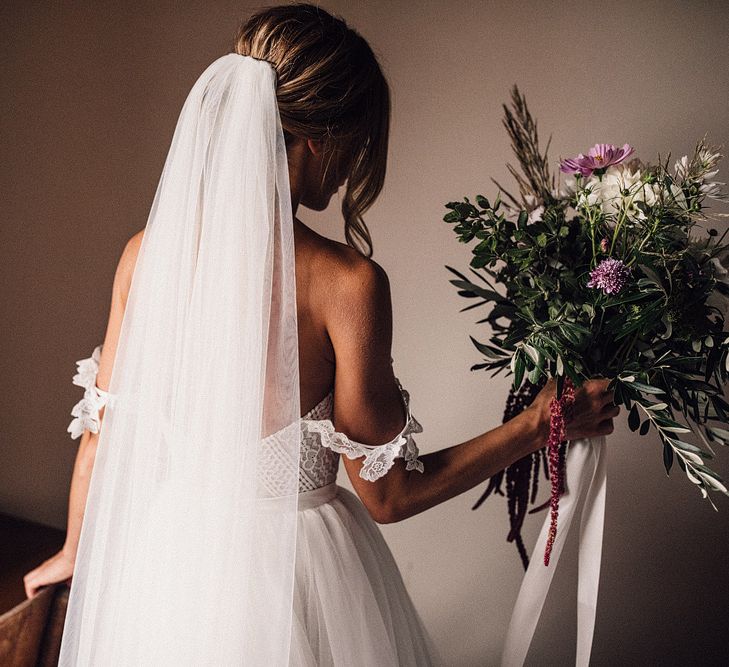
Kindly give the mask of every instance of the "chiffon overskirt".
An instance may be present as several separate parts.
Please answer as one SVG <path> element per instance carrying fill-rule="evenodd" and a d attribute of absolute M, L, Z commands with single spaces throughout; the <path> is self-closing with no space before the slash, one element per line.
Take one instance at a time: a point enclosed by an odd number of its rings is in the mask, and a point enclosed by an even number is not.
<path fill-rule="evenodd" d="M 322 488 L 300 494 L 299 501 L 293 630 L 290 665 L 298 667 L 416 667 L 443 664 L 426 629 L 409 596 L 394 558 L 380 530 L 356 495 L 334 482 Z"/>

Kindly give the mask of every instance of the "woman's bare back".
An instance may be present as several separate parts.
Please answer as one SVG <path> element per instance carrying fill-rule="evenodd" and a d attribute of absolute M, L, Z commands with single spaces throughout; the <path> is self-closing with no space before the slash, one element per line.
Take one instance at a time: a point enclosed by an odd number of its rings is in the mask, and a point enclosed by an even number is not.
<path fill-rule="evenodd" d="M 346 329 L 338 324 L 367 315 L 365 304 L 361 304 L 362 282 L 374 274 L 385 280 L 384 271 L 372 260 L 365 257 L 351 247 L 320 235 L 295 218 L 294 224 L 301 411 L 304 415 L 334 389 L 337 364 L 333 336 L 346 343 L 339 347 L 360 350 L 365 354 L 376 346 L 377 341 L 368 340 L 368 332 L 362 328 Z M 114 287 L 115 294 L 105 346 L 112 354 L 105 355 L 106 359 L 113 359 L 117 341 L 118 328 L 127 298 L 144 230 L 129 239 L 118 266 Z M 103 388 L 107 385 L 111 370 L 102 363 L 99 373 L 99 383 Z M 389 333 L 385 331 L 387 350 L 389 354 Z M 390 306 L 389 301 L 380 305 L 387 311 Z"/>
<path fill-rule="evenodd" d="M 365 257 L 351 247 L 319 235 L 296 219 L 294 223 L 295 239 L 300 378 L 302 414 L 306 413 L 334 389 L 338 352 L 343 355 L 342 345 L 335 349 L 343 337 L 347 337 L 346 347 L 366 353 L 377 343 L 367 339 L 368 331 L 362 330 L 359 337 L 356 330 L 343 330 L 337 324 L 352 317 L 356 320 L 366 308 L 361 302 L 357 283 L 369 274 L 376 273 L 384 277 L 384 271 L 372 260 Z M 381 306 L 387 310 L 390 306 L 389 301 Z M 387 342 L 389 355 L 389 336 Z"/>
<path fill-rule="evenodd" d="M 296 292 L 299 350 L 300 388 L 302 415 L 306 413 L 323 399 L 333 387 L 336 367 L 334 349 L 327 330 L 326 306 L 331 300 L 334 280 L 335 258 L 339 251 L 331 240 L 326 239 L 296 220 L 294 224 L 295 236 Z"/>

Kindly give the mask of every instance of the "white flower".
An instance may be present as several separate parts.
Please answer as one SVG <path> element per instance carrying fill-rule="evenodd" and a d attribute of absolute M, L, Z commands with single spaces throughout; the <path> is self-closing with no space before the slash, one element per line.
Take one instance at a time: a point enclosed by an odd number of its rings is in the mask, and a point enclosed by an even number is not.
<path fill-rule="evenodd" d="M 544 206 L 539 204 L 539 201 L 536 196 L 527 193 L 524 197 L 524 206 L 529 213 L 528 220 L 531 223 L 541 221 L 544 210 Z"/>
<path fill-rule="evenodd" d="M 600 207 L 607 216 L 616 216 L 626 209 L 629 216 L 638 219 L 644 219 L 645 215 L 636 204 L 641 202 L 649 206 L 656 205 L 660 191 L 657 185 L 651 185 L 643 182 L 640 170 L 633 171 L 625 164 L 610 166 L 601 177 L 594 175 L 590 177 L 577 197 L 580 205 L 594 207 Z"/>
<path fill-rule="evenodd" d="M 533 223 L 541 221 L 544 211 L 544 206 L 540 205 L 531 211 L 528 217 L 528 222 Z"/>
<path fill-rule="evenodd" d="M 684 211 L 688 211 L 688 204 L 685 196 L 682 189 L 675 184 L 671 184 L 670 189 L 670 194 L 671 198 L 678 208 Z"/>
<path fill-rule="evenodd" d="M 704 146 L 699 150 L 698 154 L 698 158 L 701 163 L 706 170 L 710 169 L 716 165 L 722 157 L 720 153 L 716 152 L 712 152 L 708 147 Z"/>
<path fill-rule="evenodd" d="M 568 175 L 561 184 L 559 188 L 553 194 L 557 197 L 563 199 L 570 199 L 576 195 L 578 190 L 578 186 L 577 179 L 572 175 Z"/>
<path fill-rule="evenodd" d="M 718 174 L 718 169 L 715 168 L 722 156 L 719 152 L 714 152 L 704 145 L 697 152 L 690 161 L 687 155 L 676 161 L 674 168 L 674 180 L 683 185 L 687 183 L 699 185 L 701 192 L 707 196 L 713 197 L 718 193 L 719 187 L 724 183 L 713 183 L 709 181 Z"/>
<path fill-rule="evenodd" d="M 674 176 L 677 181 L 682 182 L 687 178 L 689 167 L 689 162 L 688 157 L 689 156 L 685 155 L 675 162 L 674 167 Z"/>
<path fill-rule="evenodd" d="M 722 186 L 726 183 L 718 182 L 706 182 L 699 186 L 700 191 L 704 196 L 712 198 L 716 198 L 720 195 Z"/>

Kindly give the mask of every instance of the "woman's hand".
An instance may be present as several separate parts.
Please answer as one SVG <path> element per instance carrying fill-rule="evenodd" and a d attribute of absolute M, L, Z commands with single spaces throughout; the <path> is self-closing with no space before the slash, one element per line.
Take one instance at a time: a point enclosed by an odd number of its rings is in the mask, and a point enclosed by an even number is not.
<path fill-rule="evenodd" d="M 567 419 L 565 426 L 565 437 L 569 440 L 611 434 L 614 429 L 613 419 L 620 413 L 620 407 L 614 404 L 614 391 L 606 389 L 610 381 L 606 378 L 594 378 L 585 382 L 575 393 L 575 401 L 571 410 L 571 418 Z"/>
<path fill-rule="evenodd" d="M 70 557 L 63 549 L 25 575 L 23 580 L 26 594 L 29 600 L 36 596 L 41 588 L 45 586 L 68 580 L 72 576 L 74 569 L 74 559 Z"/>
<path fill-rule="evenodd" d="M 593 378 L 586 381 L 575 392 L 575 400 L 571 408 L 566 410 L 565 439 L 572 440 L 610 434 L 614 429 L 613 419 L 620 413 L 620 407 L 614 404 L 614 391 L 606 389 L 610 381 L 606 378 Z M 556 381 L 551 377 L 533 401 L 532 405 L 541 415 L 544 423 L 549 424 L 550 409 L 549 405 L 552 398 L 556 396 Z"/>

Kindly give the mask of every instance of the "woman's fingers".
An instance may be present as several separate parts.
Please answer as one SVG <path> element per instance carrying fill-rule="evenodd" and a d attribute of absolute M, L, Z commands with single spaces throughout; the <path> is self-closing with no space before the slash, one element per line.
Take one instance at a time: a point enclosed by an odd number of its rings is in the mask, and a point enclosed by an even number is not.
<path fill-rule="evenodd" d="M 603 409 L 602 414 L 605 417 L 615 418 L 620 412 L 620 406 L 615 405 L 611 404 L 607 404 Z"/>
<path fill-rule="evenodd" d="M 36 568 L 28 572 L 23 578 L 24 589 L 28 598 L 34 597 L 45 586 L 69 579 L 73 575 L 74 564 L 62 551 L 47 560 Z"/>
<path fill-rule="evenodd" d="M 614 429 L 613 419 L 611 417 L 610 419 L 606 419 L 600 422 L 598 426 L 598 435 L 607 435 L 612 433 Z"/>
<path fill-rule="evenodd" d="M 614 389 L 607 389 L 611 379 L 606 378 L 596 378 L 588 381 L 594 389 L 596 395 L 596 399 L 603 404 L 613 403 L 614 399 Z"/>
<path fill-rule="evenodd" d="M 575 393 L 575 402 L 566 412 L 565 436 L 568 440 L 612 434 L 614 428 L 613 419 L 620 414 L 620 406 L 614 403 L 614 389 L 607 389 L 611 381 L 609 378 L 591 378 L 583 383 Z M 542 391 L 553 395 L 555 382 L 551 377 Z"/>
<path fill-rule="evenodd" d="M 35 583 L 35 578 L 33 577 L 31 572 L 24 577 L 24 584 L 25 592 L 28 599 L 32 598 L 36 595 L 38 587 Z"/>

